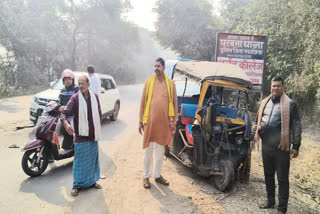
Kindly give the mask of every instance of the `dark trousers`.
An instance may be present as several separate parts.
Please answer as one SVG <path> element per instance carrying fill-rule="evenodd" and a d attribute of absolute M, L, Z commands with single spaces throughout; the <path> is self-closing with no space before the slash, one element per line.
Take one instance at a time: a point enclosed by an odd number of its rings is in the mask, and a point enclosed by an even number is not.
<path fill-rule="evenodd" d="M 271 148 L 273 149 L 267 147 L 268 145 L 262 146 L 262 154 L 264 170 L 266 188 L 268 200 L 270 204 L 275 204 L 275 172 L 277 172 L 277 176 L 279 188 L 279 203 L 278 210 L 286 213 L 287 209 L 289 194 L 289 180 L 290 158 L 290 152 L 284 152 L 277 150 L 279 149 Z"/>
<path fill-rule="evenodd" d="M 64 136 L 62 144 L 62 148 L 65 149 L 72 149 L 73 147 L 73 135 L 69 135 L 68 133 L 64 133 L 63 136 Z"/>

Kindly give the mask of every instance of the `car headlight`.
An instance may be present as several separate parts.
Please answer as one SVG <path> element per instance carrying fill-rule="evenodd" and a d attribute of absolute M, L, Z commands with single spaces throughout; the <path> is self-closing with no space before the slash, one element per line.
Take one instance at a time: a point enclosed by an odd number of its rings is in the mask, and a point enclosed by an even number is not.
<path fill-rule="evenodd" d="M 39 103 L 39 99 L 37 97 L 33 97 L 33 102 L 37 103 L 38 105 Z"/>

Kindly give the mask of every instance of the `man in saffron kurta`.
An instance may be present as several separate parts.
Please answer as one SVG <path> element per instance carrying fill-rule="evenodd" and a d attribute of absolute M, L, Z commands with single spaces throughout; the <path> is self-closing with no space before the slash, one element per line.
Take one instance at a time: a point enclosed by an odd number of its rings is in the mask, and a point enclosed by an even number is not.
<path fill-rule="evenodd" d="M 168 181 L 161 176 L 161 172 L 164 149 L 164 146 L 171 146 L 172 142 L 172 137 L 175 132 L 175 126 L 177 118 L 177 98 L 175 84 L 164 74 L 165 64 L 164 59 L 160 58 L 155 61 L 155 74 L 153 77 L 146 81 L 141 99 L 139 119 L 139 131 L 141 135 L 143 130 L 144 167 L 144 175 L 143 184 L 144 188 L 151 188 L 149 179 L 152 175 L 153 155 L 153 149 L 155 149 L 155 154 L 154 173 L 155 181 L 164 185 L 169 185 Z"/>

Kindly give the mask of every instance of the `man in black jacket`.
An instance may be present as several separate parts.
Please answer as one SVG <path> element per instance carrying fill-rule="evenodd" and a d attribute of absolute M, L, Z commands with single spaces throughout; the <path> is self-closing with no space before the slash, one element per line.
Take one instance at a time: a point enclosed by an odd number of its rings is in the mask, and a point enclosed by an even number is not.
<path fill-rule="evenodd" d="M 279 203 L 278 210 L 279 214 L 286 213 L 287 209 L 289 194 L 289 179 L 290 157 L 295 158 L 298 156 L 301 142 L 301 135 L 302 129 L 297 107 L 295 102 L 288 97 L 284 92 L 284 80 L 280 77 L 276 77 L 272 79 L 271 88 L 271 95 L 262 101 L 259 111 L 256 130 L 252 133 L 256 134 L 251 144 L 252 148 L 256 142 L 261 138 L 262 142 L 262 155 L 267 195 L 267 201 L 266 201 L 258 206 L 262 209 L 274 208 L 275 204 L 275 172 L 277 172 L 278 183 L 279 187 Z"/>

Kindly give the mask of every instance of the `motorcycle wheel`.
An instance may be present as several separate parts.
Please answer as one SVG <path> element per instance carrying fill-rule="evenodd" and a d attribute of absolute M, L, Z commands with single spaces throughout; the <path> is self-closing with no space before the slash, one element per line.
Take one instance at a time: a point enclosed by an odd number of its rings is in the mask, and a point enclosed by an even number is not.
<path fill-rule="evenodd" d="M 43 152 L 40 158 L 40 160 L 38 164 L 36 162 L 40 154 L 35 148 L 34 150 L 30 150 L 25 152 L 22 159 L 22 167 L 24 172 L 28 175 L 32 177 L 36 177 L 41 175 L 46 169 L 48 165 L 48 154 L 47 156 L 46 152 Z M 32 165 L 33 163 L 33 167 Z"/>
<path fill-rule="evenodd" d="M 222 160 L 220 161 L 221 171 L 221 175 L 214 175 L 213 178 L 213 182 L 215 186 L 219 191 L 224 192 L 230 189 L 231 189 L 232 186 L 234 182 L 234 168 L 233 163 L 229 160 Z"/>

